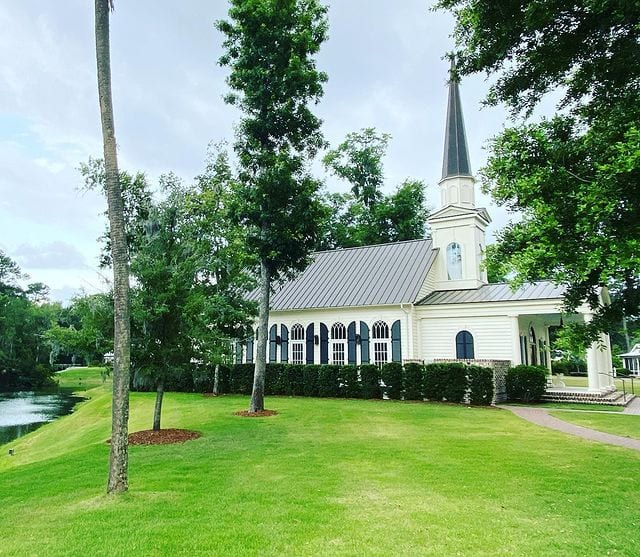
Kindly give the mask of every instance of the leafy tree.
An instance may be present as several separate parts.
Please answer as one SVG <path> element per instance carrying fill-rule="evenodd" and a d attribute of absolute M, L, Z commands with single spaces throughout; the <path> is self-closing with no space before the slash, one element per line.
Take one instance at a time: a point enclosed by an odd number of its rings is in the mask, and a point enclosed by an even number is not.
<path fill-rule="evenodd" d="M 61 311 L 60 305 L 47 302 L 48 288 L 40 283 L 29 284 L 25 289 L 17 282 L 28 278 L 11 258 L 0 250 L 0 390 L 35 389 L 52 384 L 51 376 L 52 370 L 48 364 L 46 356 L 46 344 L 44 335 Z"/>
<path fill-rule="evenodd" d="M 546 92 L 562 90 L 561 114 L 535 123 L 522 123 L 507 129 L 493 140 L 488 164 L 482 175 L 483 185 L 498 203 L 522 214 L 522 220 L 509 225 L 499 236 L 499 245 L 492 255 L 515 271 L 517 282 L 545 277 L 567 286 L 566 305 L 570 312 L 586 299 L 596 316 L 590 326 L 580 328 L 583 340 L 594 340 L 598 331 L 608 330 L 624 316 L 638 315 L 640 304 L 640 282 L 637 271 L 640 266 L 640 187 L 640 26 L 640 3 L 614 0 L 559 2 L 548 0 L 491 2 L 487 0 L 441 0 L 437 7 L 452 10 L 456 17 L 457 67 L 460 73 L 486 72 L 495 78 L 487 99 L 488 104 L 506 103 L 514 115 L 529 115 Z M 609 305 L 602 305 L 598 292 L 613 282 L 619 286 L 619 296 Z"/>
<path fill-rule="evenodd" d="M 348 134 L 344 142 L 326 154 L 323 160 L 325 167 L 333 174 L 348 181 L 351 186 L 350 193 L 344 194 L 333 193 L 325 196 L 326 216 L 318 249 L 334 249 L 340 247 L 351 247 L 424 238 L 427 213 L 424 206 L 424 183 L 414 180 L 405 180 L 392 195 L 385 196 L 380 189 L 384 182 L 383 160 L 390 135 L 380 134 L 373 128 L 366 129 Z"/>
<path fill-rule="evenodd" d="M 128 491 L 128 427 L 129 405 L 130 338 L 129 295 L 129 280 L 127 246 L 122 195 L 119 179 L 111 86 L 109 10 L 113 8 L 113 0 L 95 0 L 95 32 L 98 90 L 102 128 L 105 169 L 105 187 L 107 194 L 111 248 L 114 278 L 114 359 L 112 413 L 112 432 L 110 446 L 109 471 L 107 493 L 120 493 Z"/>
<path fill-rule="evenodd" d="M 249 412 L 264 410 L 264 393 L 267 329 L 270 290 L 273 283 L 304 268 L 316 243 L 323 209 L 318 196 L 319 183 L 308 173 L 307 162 L 323 144 L 319 121 L 307 105 L 318 102 L 327 75 L 317 70 L 314 58 L 327 34 L 326 8 L 316 0 L 231 0 L 228 20 L 218 21 L 217 27 L 225 36 L 220 64 L 231 68 L 227 82 L 233 91 L 226 98 L 227 102 L 239 107 L 243 115 L 239 124 L 235 146 L 240 168 L 236 190 L 240 201 L 237 205 L 236 217 L 246 228 L 248 246 L 259 262 L 259 326 L 254 382 Z"/>

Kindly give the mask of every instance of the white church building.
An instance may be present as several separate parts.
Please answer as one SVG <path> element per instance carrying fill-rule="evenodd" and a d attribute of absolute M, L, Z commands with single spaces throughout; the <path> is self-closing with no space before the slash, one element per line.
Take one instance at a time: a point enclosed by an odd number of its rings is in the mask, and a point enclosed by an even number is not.
<path fill-rule="evenodd" d="M 574 316 L 562 315 L 563 289 L 549 282 L 529 283 L 514 291 L 508 284 L 489 284 L 482 262 L 485 245 L 485 232 L 491 220 L 487 210 L 475 205 L 475 181 L 471 173 L 462 114 L 458 83 L 450 81 L 442 177 L 440 181 L 441 207 L 428 218 L 432 238 L 314 253 L 314 260 L 299 276 L 279 287 L 271 296 L 267 361 L 303 364 L 349 364 L 446 360 L 498 360 L 551 367 L 549 328 L 574 319 L 590 319 L 589 307 L 585 306 Z M 599 342 L 589 349 L 587 355 L 589 392 L 603 394 L 614 390 L 609 337 L 603 334 Z M 253 362 L 256 343 L 252 340 L 243 346 L 242 361 Z"/>

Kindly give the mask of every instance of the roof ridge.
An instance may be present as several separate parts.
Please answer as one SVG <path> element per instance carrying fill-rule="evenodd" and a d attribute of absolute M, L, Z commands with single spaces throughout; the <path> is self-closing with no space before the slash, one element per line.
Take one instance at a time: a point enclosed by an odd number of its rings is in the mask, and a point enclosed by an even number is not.
<path fill-rule="evenodd" d="M 338 247 L 338 248 L 315 251 L 314 254 L 341 252 L 352 250 L 362 249 L 369 248 L 375 248 L 385 246 L 401 244 L 405 244 L 417 242 L 432 241 L 431 237 L 426 238 L 388 242 L 377 244 L 369 244 L 362 246 L 356 246 L 345 248 Z"/>

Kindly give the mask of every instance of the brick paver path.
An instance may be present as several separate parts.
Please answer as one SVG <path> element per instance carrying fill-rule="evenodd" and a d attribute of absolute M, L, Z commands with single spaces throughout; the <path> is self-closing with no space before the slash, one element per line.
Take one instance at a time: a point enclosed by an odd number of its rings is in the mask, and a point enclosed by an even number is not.
<path fill-rule="evenodd" d="M 602 432 L 569 423 L 549 415 L 547 410 L 542 408 L 519 407 L 515 406 L 500 406 L 501 408 L 510 410 L 515 414 L 524 419 L 535 424 L 553 429 L 590 440 L 619 446 L 635 450 L 640 451 L 640 440 L 625 437 Z"/>

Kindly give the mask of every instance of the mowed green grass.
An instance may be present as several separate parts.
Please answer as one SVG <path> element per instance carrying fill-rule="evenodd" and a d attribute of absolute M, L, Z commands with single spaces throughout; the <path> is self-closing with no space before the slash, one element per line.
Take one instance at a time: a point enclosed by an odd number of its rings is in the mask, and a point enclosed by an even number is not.
<path fill-rule="evenodd" d="M 550 414 L 562 420 L 585 427 L 617 435 L 638 439 L 640 439 L 640 415 L 622 415 L 587 412 L 573 412 L 551 411 Z"/>
<path fill-rule="evenodd" d="M 90 398 L 73 413 L 0 450 L 0 555 L 8 555 L 508 555 L 640 555 L 639 452 L 586 441 L 527 423 L 506 411 L 435 404 L 273 397 L 266 404 L 280 413 L 271 418 L 240 418 L 232 413 L 249 405 L 246 397 L 205 398 L 195 394 L 166 394 L 163 426 L 199 430 L 203 437 L 181 445 L 130 447 L 130 493 L 116 497 L 106 496 L 110 398 L 106 385 L 89 391 Z M 135 394 L 131 398 L 131 430 L 148 429 L 151 423 L 154 394 Z M 17 455 L 8 457 L 7 447 L 14 447 Z"/>

